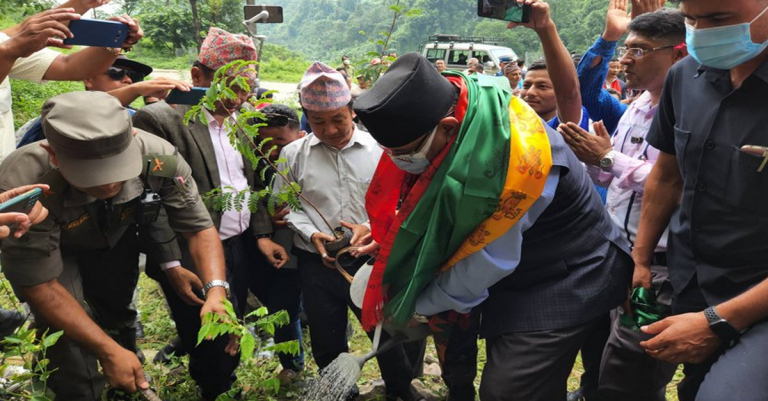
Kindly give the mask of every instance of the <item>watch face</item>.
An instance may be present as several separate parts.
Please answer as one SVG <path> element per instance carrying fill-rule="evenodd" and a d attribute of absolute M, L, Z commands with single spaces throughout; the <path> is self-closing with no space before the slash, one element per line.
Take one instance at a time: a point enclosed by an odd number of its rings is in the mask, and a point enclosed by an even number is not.
<path fill-rule="evenodd" d="M 604 158 L 600 160 L 600 167 L 606 168 L 611 166 L 613 162 L 613 160 L 609 158 Z"/>

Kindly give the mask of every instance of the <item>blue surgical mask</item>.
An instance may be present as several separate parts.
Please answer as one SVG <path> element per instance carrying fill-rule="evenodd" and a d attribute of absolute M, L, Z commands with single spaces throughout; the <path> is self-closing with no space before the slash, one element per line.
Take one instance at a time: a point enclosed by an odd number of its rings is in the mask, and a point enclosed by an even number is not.
<path fill-rule="evenodd" d="M 686 23 L 686 42 L 689 54 L 699 63 L 712 68 L 728 70 L 755 58 L 768 47 L 768 41 L 759 44 L 752 41 L 750 28 L 752 23 L 768 11 L 768 6 L 750 22 L 721 27 L 702 29 L 696 29 Z"/>
<path fill-rule="evenodd" d="M 420 148 L 420 149 L 413 153 L 404 155 L 396 155 L 388 154 L 397 167 L 402 170 L 412 174 L 421 174 L 431 165 L 427 155 L 439 126 L 438 124 L 431 132 L 425 142 Z"/>

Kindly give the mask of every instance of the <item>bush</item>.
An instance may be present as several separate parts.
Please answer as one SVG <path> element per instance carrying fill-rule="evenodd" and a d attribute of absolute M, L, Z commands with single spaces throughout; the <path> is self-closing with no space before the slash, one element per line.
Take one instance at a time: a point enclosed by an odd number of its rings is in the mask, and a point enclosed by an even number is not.
<path fill-rule="evenodd" d="M 45 84 L 39 84 L 18 80 L 11 80 L 14 123 L 16 130 L 30 119 L 40 115 L 41 108 L 44 102 L 54 96 L 68 92 L 85 90 L 82 82 L 49 82 Z"/>

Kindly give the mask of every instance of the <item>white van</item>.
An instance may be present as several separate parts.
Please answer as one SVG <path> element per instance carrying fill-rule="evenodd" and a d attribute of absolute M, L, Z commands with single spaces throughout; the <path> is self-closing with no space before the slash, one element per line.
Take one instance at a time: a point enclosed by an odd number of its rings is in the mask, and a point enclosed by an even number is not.
<path fill-rule="evenodd" d="M 462 71 L 467 69 L 467 61 L 471 58 L 477 58 L 485 67 L 484 74 L 495 75 L 499 70 L 499 58 L 506 56 L 514 60 L 518 59 L 517 55 L 511 48 L 498 45 L 503 42 L 503 38 L 465 37 L 454 35 L 440 34 L 438 35 L 430 36 L 428 41 L 422 44 L 422 54 L 432 63 L 438 60 L 445 60 L 448 69 Z"/>

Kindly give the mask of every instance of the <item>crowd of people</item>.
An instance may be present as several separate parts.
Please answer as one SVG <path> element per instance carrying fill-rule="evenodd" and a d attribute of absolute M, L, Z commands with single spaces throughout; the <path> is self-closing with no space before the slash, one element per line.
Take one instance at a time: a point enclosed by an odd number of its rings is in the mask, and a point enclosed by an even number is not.
<path fill-rule="evenodd" d="M 759 350 L 768 345 L 767 216 L 762 196 L 768 196 L 768 137 L 760 132 L 766 117 L 758 104 L 768 85 L 768 0 L 680 0 L 679 8 L 665 7 L 665 0 L 609 0 L 603 32 L 583 55 L 566 49 L 545 0 L 517 0 L 531 8 L 530 22 L 508 24 L 509 29 L 531 29 L 540 40 L 544 57 L 529 64 L 503 57 L 494 76 L 476 59 L 467 59 L 467 71 L 453 71 L 416 53 L 390 53 L 370 63 L 387 69 L 375 78 L 355 69 L 347 55 L 337 69 L 315 61 L 299 83 L 300 111 L 279 103 L 254 105 L 255 75 L 228 76 L 229 83 L 245 78 L 253 87 L 236 86 L 200 119 L 184 120 L 192 106 L 166 103 L 168 91 L 212 86 L 217 69 L 234 61 L 255 61 L 258 50 L 250 37 L 211 27 L 190 70 L 192 84 L 165 78 L 145 79 L 153 68 L 124 56 L 143 36 L 139 21 L 128 16 L 112 17 L 130 30 L 121 48 L 90 47 L 66 54 L 53 51 L 70 33 L 67 24 L 106 0 L 71 0 L 0 33 L 0 201 L 5 202 L 38 187 L 45 194 L 25 213 L 0 213 L 0 262 L 18 298 L 29 305 L 39 329 L 63 330 L 64 336 L 46 353 L 54 370 L 47 381 L 57 400 L 99 400 L 105 388 L 135 392 L 150 386 L 143 372 L 134 299 L 141 253 L 146 255 L 146 274 L 161 286 L 179 337 L 158 355 L 161 362 L 172 353 L 189 355 L 188 369 L 204 400 L 213 400 L 232 388 L 241 356 L 235 339 L 224 336 L 198 343 L 202 315 L 226 313 L 223 300 L 230 299 L 238 316 L 247 314 L 249 292 L 271 311 L 286 310 L 290 323 L 277 329 L 274 341 L 302 340 L 301 322 L 308 325 L 313 359 L 322 370 L 348 349 L 350 310 L 373 341 L 377 326 L 385 326 L 381 341 L 400 335 L 412 335 L 376 356 L 389 401 L 425 399 L 412 382 L 423 374 L 426 340 L 414 332 L 432 335 L 449 401 L 471 401 L 477 396 L 478 339 L 485 339 L 486 353 L 478 394 L 482 401 L 665 400 L 669 384 L 681 364 L 685 378 L 676 386 L 680 401 L 763 400 L 768 392 L 768 361 Z M 14 132 L 8 79 L 83 81 L 85 90 L 48 98 L 39 116 Z M 301 189 L 301 209 L 280 205 L 271 216 L 264 198 L 257 209 L 208 210 L 202 198 L 212 190 L 283 192 L 283 170 Z M 228 133 L 238 114 L 258 110 L 259 138 L 275 146 L 267 156 L 277 171 L 240 153 Z M 279 354 L 281 383 L 299 380 L 305 368 L 305 352 Z M 566 383 L 580 351 L 584 369 L 579 389 L 568 393 Z M 360 267 L 365 290 L 362 300 L 351 297 L 348 277 Z M 350 246 L 337 254 L 337 227 L 346 232 Z M 136 111 L 129 106 L 141 96 L 146 105 Z M 4 321 L 19 318 L 3 310 Z M 359 396 L 355 385 L 347 399 Z"/>

